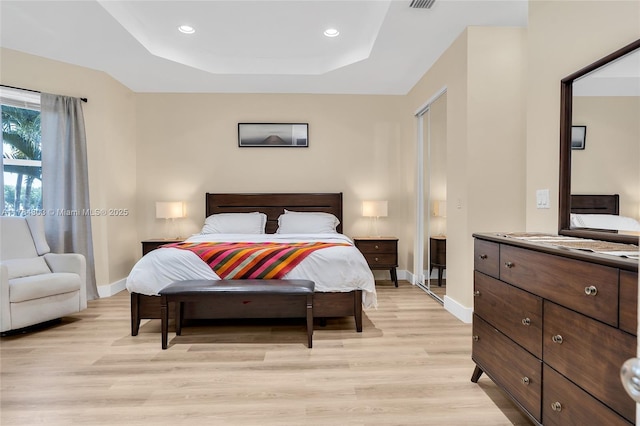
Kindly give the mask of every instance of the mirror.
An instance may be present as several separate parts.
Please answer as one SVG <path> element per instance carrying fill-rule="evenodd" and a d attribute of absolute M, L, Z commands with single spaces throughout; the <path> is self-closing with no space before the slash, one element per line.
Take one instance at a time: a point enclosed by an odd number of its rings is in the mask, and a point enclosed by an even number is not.
<path fill-rule="evenodd" d="M 417 172 L 417 194 L 416 238 L 414 267 L 416 272 L 414 283 L 439 302 L 444 303 L 446 292 L 446 243 L 447 149 L 447 88 L 442 88 L 422 106 L 415 113 L 416 120 L 418 165 Z"/>
<path fill-rule="evenodd" d="M 597 213 L 619 215 L 613 222 L 619 222 L 625 217 L 640 220 L 640 164 L 639 151 L 640 129 L 637 118 L 640 114 L 640 41 L 639 39 L 561 80 L 559 234 L 619 242 L 638 244 L 638 230 L 624 230 L 618 231 L 592 225 L 572 226 L 572 213 Z"/>
<path fill-rule="evenodd" d="M 426 202 L 425 208 L 424 227 L 424 257 L 423 264 L 428 266 L 425 272 L 427 291 L 433 296 L 443 303 L 446 292 L 446 242 L 447 158 L 447 93 L 445 92 L 432 102 L 424 116 L 425 124 L 424 159 L 423 163 L 426 168 L 424 187 L 425 191 L 424 198 Z"/>

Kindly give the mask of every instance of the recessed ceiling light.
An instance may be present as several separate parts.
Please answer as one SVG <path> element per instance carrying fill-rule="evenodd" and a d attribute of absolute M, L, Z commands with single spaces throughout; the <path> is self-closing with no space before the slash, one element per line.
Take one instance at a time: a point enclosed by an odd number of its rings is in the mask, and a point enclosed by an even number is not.
<path fill-rule="evenodd" d="M 334 28 L 329 28 L 324 31 L 324 35 L 328 37 L 335 37 L 339 35 L 340 34 L 338 30 Z"/>
<path fill-rule="evenodd" d="M 180 25 L 178 28 L 179 31 L 185 34 L 191 34 L 195 33 L 195 29 L 192 27 L 188 25 Z"/>

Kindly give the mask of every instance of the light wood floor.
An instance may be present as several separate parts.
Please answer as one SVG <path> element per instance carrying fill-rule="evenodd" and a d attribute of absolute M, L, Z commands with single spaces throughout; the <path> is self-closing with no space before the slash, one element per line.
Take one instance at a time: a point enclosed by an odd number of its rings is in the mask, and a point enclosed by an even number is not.
<path fill-rule="evenodd" d="M 184 328 L 182 337 L 169 333 L 169 349 L 161 350 L 159 320 L 143 321 L 139 336 L 130 336 L 129 294 L 125 291 L 113 297 L 90 302 L 87 310 L 56 325 L 35 332 L 0 338 L 1 372 L 1 407 L 0 422 L 3 426 L 44 424 L 49 425 L 358 425 L 530 425 L 528 421 L 488 378 L 483 376 L 477 385 L 469 381 L 474 367 L 470 358 L 471 326 L 458 321 L 421 290 L 402 281 L 397 289 L 388 281 L 378 282 L 379 309 L 366 311 L 363 333 L 355 332 L 353 319 L 330 320 L 326 327 L 316 326 L 313 349 L 307 349 L 304 320 L 228 323 Z"/>

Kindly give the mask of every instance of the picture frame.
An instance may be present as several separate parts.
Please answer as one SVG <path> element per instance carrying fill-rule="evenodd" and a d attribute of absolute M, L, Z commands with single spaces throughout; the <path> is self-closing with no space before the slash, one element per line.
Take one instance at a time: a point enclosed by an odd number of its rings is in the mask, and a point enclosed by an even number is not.
<path fill-rule="evenodd" d="M 286 147 L 305 148 L 309 146 L 308 127 L 308 123 L 238 123 L 238 147 Z"/>
<path fill-rule="evenodd" d="M 586 126 L 571 126 L 571 150 L 585 150 L 586 132 Z"/>

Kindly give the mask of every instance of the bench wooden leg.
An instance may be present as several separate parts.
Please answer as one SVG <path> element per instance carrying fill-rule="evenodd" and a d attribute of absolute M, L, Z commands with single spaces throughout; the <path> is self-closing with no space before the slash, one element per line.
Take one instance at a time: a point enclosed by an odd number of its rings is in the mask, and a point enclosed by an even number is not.
<path fill-rule="evenodd" d="M 131 335 L 134 336 L 138 335 L 140 322 L 139 307 L 139 298 L 137 293 L 132 292 L 130 300 L 131 300 Z"/>
<path fill-rule="evenodd" d="M 181 334 L 182 325 L 183 317 L 183 302 L 178 301 L 176 302 L 175 303 L 176 307 L 175 312 L 175 327 L 176 335 L 180 336 Z"/>
<path fill-rule="evenodd" d="M 161 313 L 161 328 L 162 350 L 167 349 L 168 339 L 168 301 L 166 295 L 161 295 L 161 308 L 160 306 Z"/>
<path fill-rule="evenodd" d="M 308 348 L 312 348 L 313 325 L 313 293 L 307 296 L 306 310 L 308 343 Z"/>

